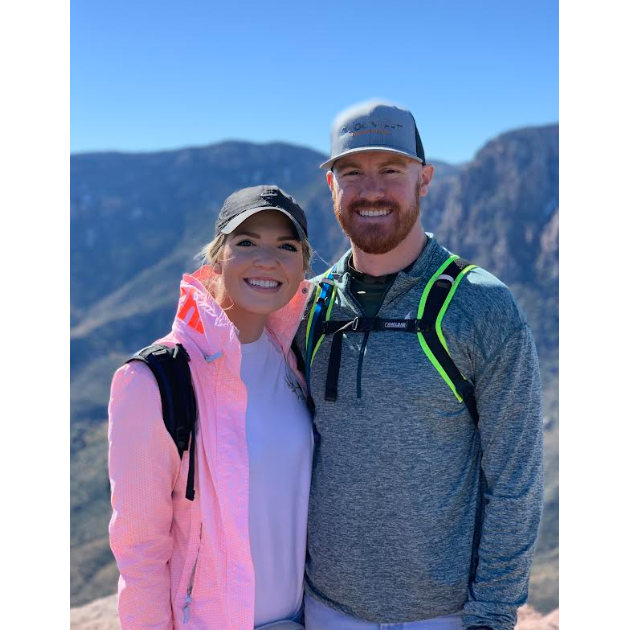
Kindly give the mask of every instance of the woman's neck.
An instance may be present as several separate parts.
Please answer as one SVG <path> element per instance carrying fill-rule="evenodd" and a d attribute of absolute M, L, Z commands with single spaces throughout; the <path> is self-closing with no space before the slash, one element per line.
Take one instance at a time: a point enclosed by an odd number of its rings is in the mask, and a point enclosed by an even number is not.
<path fill-rule="evenodd" d="M 223 303 L 219 304 L 227 316 L 237 329 L 240 343 L 251 343 L 258 340 L 261 336 L 264 330 L 267 321 L 268 315 L 253 313 L 241 309 L 230 302 L 227 304 Z"/>
<path fill-rule="evenodd" d="M 247 317 L 239 317 L 237 322 L 231 318 L 229 312 L 228 315 L 238 331 L 239 340 L 242 344 L 255 342 L 260 338 L 264 330 L 267 318 L 267 315 L 247 314 Z"/>

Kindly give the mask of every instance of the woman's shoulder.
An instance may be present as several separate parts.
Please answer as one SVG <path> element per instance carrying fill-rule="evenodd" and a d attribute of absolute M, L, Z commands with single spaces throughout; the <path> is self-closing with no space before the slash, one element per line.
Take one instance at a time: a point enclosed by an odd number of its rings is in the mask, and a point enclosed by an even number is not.
<path fill-rule="evenodd" d="M 159 390 L 155 379 L 149 367 L 141 361 L 131 360 L 118 368 L 113 375 L 111 390 L 111 395 L 130 396 L 136 396 L 140 395 L 144 396 L 156 394 L 159 395 Z"/>
<path fill-rule="evenodd" d="M 155 423 L 157 418 L 161 417 L 161 400 L 158 385 L 149 367 L 140 361 L 131 361 L 118 368 L 115 373 L 112 380 L 109 403 L 109 412 L 110 424 L 115 423 L 119 425 L 133 425 L 137 428 L 143 425 L 151 425 Z"/>
<path fill-rule="evenodd" d="M 169 456 L 174 462 L 178 459 L 177 450 L 164 424 L 160 391 L 156 380 L 148 366 L 139 361 L 131 361 L 117 369 L 113 378 L 109 403 L 109 441 L 145 449 L 157 445 L 157 450 Z"/>

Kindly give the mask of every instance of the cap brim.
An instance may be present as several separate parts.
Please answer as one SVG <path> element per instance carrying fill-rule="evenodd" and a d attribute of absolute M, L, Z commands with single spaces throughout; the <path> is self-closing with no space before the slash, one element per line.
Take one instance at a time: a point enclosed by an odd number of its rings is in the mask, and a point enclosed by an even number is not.
<path fill-rule="evenodd" d="M 265 206 L 265 207 L 252 208 L 243 212 L 229 221 L 224 227 L 220 229 L 220 233 L 229 234 L 233 232 L 238 226 L 250 217 L 262 211 L 277 211 L 282 213 L 289 218 L 296 229 L 300 241 L 304 241 L 307 237 L 302 227 L 293 216 L 282 208 Z"/>
<path fill-rule="evenodd" d="M 426 163 L 420 158 L 414 154 L 388 147 L 378 146 L 368 146 L 364 147 L 359 147 L 345 151 L 321 164 L 319 168 L 324 169 L 330 169 L 336 161 L 348 155 L 361 152 L 370 151 L 380 151 L 393 153 L 406 156 L 424 165 Z"/>

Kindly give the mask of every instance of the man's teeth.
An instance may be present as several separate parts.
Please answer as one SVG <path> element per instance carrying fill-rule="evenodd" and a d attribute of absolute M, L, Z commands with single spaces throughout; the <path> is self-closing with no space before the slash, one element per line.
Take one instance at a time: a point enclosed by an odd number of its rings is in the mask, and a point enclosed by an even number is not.
<path fill-rule="evenodd" d="M 385 216 L 391 213 L 393 211 L 389 210 L 359 210 L 359 212 L 360 216 L 369 217 L 374 217 Z"/>
<path fill-rule="evenodd" d="M 271 280 L 251 279 L 246 280 L 250 285 L 258 286 L 264 288 L 273 288 L 277 287 L 280 283 L 276 281 Z"/>

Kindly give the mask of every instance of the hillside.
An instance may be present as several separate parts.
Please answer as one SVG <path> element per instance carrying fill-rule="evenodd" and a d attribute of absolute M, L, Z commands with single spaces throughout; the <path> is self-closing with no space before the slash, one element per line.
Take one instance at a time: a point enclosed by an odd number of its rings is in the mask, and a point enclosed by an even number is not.
<path fill-rule="evenodd" d="M 314 268 L 319 272 L 348 246 L 332 214 L 329 191 L 317 166 L 325 157 L 309 149 L 281 143 L 258 145 L 240 142 L 227 142 L 211 146 L 145 154 L 96 153 L 71 156 L 71 559 L 72 605 L 80 605 L 114 592 L 117 573 L 107 542 L 107 523 L 110 516 L 106 434 L 107 403 L 111 374 L 131 353 L 169 331 L 177 302 L 180 275 L 195 268 L 194 255 L 212 237 L 215 217 L 225 197 L 238 187 L 275 182 L 296 197 L 308 215 L 311 238 L 318 255 Z M 536 338 L 544 381 L 545 445 L 545 512 L 532 575 L 530 602 L 545 614 L 558 606 L 558 276 L 558 125 L 515 130 L 497 137 L 482 147 L 470 163 L 460 165 L 436 164 L 436 175 L 422 208 L 424 229 L 435 233 L 441 243 L 497 275 L 511 287 L 526 312 Z"/>

